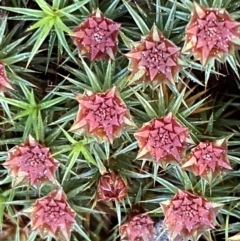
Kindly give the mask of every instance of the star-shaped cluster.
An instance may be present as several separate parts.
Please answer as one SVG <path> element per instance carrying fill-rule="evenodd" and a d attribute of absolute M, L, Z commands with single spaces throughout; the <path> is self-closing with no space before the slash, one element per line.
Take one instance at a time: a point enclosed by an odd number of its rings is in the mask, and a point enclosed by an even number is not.
<path fill-rule="evenodd" d="M 108 58 L 114 59 L 115 55 L 116 55 L 118 42 L 117 40 L 118 34 L 120 28 L 120 24 L 116 23 L 105 16 L 101 13 L 99 9 L 98 9 L 87 18 L 85 22 L 81 23 L 78 27 L 74 29 L 74 34 L 73 39 L 75 44 L 78 48 L 81 55 L 88 57 L 91 61 L 95 60 L 106 59 L 110 59 Z"/>
<path fill-rule="evenodd" d="M 103 175 L 99 178 L 98 189 L 98 200 L 101 201 L 112 201 L 117 200 L 115 201 L 121 202 L 125 197 L 127 193 L 126 189 L 126 185 L 121 176 L 114 171 L 112 171 Z"/>
<path fill-rule="evenodd" d="M 210 229 L 214 229 L 215 218 L 217 213 L 222 206 L 222 205 L 209 202 L 208 200 L 202 197 L 186 191 L 179 190 L 177 194 L 171 199 L 167 201 L 160 203 L 162 207 L 165 217 L 164 224 L 168 230 L 168 234 L 172 241 L 182 239 L 186 240 L 190 239 L 193 240 L 198 240 L 199 236 L 205 231 Z"/>
<path fill-rule="evenodd" d="M 42 198 L 37 200 L 31 209 L 31 217 L 30 215 L 31 220 L 32 230 L 36 230 L 40 234 L 43 239 L 50 235 L 53 237 L 63 241 L 69 241 L 73 225 L 75 221 L 75 212 L 72 210 L 67 202 L 67 198 L 65 194 L 64 194 L 62 190 L 56 190 L 58 191 L 53 191 L 46 196 Z"/>
<path fill-rule="evenodd" d="M 221 174 L 224 171 L 230 170 L 232 169 L 229 161 L 227 155 L 227 146 L 226 141 L 225 139 L 221 139 L 213 142 L 200 142 L 196 147 L 192 149 L 190 154 L 186 161 L 182 167 L 185 171 L 186 170 L 193 172 L 195 175 L 200 176 L 204 178 L 210 183 L 212 182 L 214 178 Z"/>
<path fill-rule="evenodd" d="M 13 177 L 13 186 L 16 186 L 28 184 L 39 187 L 43 184 L 48 182 L 55 183 L 55 173 L 57 168 L 59 164 L 58 161 L 53 158 L 48 148 L 44 146 L 39 143 L 31 136 L 29 136 L 26 142 L 22 144 L 15 147 L 9 151 L 9 156 L 7 160 L 2 165 L 9 169 L 10 173 Z"/>
<path fill-rule="evenodd" d="M 186 150 L 187 144 L 188 133 L 188 129 L 180 124 L 173 115 L 174 114 L 170 113 L 166 116 L 161 118 L 156 118 L 145 124 L 137 131 L 134 135 L 137 140 L 140 149 L 137 158 L 140 159 L 147 159 L 154 160 L 158 162 L 163 166 L 171 162 L 175 161 L 180 162 Z"/>
<path fill-rule="evenodd" d="M 70 130 L 72 131 L 81 133 L 82 132 L 91 134 L 95 136 L 99 140 L 108 140 L 111 144 L 115 138 L 120 134 L 124 127 L 126 127 L 129 125 L 134 125 L 131 121 L 130 113 L 122 99 L 120 97 L 115 87 L 114 87 L 103 93 L 93 93 L 88 91 L 84 95 L 76 97 L 79 102 L 79 110 L 75 122 Z"/>
<path fill-rule="evenodd" d="M 140 241 L 138 240 L 145 241 L 149 241 L 153 240 L 153 226 L 154 222 L 153 221 L 149 216 L 148 214 L 144 213 L 130 213 L 128 219 L 124 224 L 120 226 L 120 233 L 122 238 L 127 238 L 127 240 L 132 241 Z"/>
<path fill-rule="evenodd" d="M 131 78 L 136 79 L 137 83 L 143 81 L 147 83 L 156 85 L 165 82 L 172 83 L 174 86 L 175 82 L 174 80 L 179 71 L 178 59 L 180 55 L 180 49 L 176 46 L 169 40 L 164 37 L 162 33 L 158 30 L 155 24 L 152 29 L 148 35 L 143 38 L 140 42 L 134 44 L 131 52 L 126 54 L 129 60 L 129 68 L 131 71 Z"/>
<path fill-rule="evenodd" d="M 239 28 L 240 24 L 231 18 L 229 14 L 225 10 L 215 9 L 210 9 L 199 5 L 195 1 L 194 7 L 189 24 L 186 28 L 186 39 L 185 46 L 182 51 L 192 50 L 190 51 L 197 56 L 203 65 L 207 64 L 212 58 L 224 59 L 230 52 L 234 50 L 235 44 L 234 45 L 235 39 L 240 37 Z"/>

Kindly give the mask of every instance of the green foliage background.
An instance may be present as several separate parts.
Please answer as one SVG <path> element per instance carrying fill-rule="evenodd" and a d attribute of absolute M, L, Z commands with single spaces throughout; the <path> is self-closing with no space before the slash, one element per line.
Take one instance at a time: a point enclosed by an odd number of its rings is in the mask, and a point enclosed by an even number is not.
<path fill-rule="evenodd" d="M 226 64 L 208 65 L 204 68 L 189 55 L 182 55 L 182 68 L 176 87 L 163 84 L 154 90 L 144 85 L 128 85 L 128 60 L 123 54 L 130 51 L 132 42 L 138 41 L 149 32 L 154 23 L 163 33 L 165 37 L 170 39 L 181 48 L 184 42 L 184 30 L 189 20 L 192 4 L 191 0 L 149 0 L 145 1 L 109 0 L 10 0 L 1 1 L 0 36 L 0 60 L 6 67 L 8 77 L 15 90 L 0 95 L 0 163 L 6 160 L 8 150 L 26 140 L 30 133 L 40 142 L 51 148 L 53 155 L 60 163 L 56 176 L 68 198 L 70 204 L 77 214 L 71 240 L 115 240 L 119 239 L 118 226 L 124 222 L 134 203 L 143 206 L 153 219 L 157 220 L 163 216 L 159 203 L 172 197 L 178 189 L 192 190 L 212 201 L 225 204 L 216 218 L 219 224 L 214 231 L 204 233 L 206 240 L 218 240 L 223 236 L 226 240 L 240 230 L 239 221 L 240 217 L 239 200 L 240 128 L 239 76 L 238 72 L 239 52 L 228 58 Z M 137 143 L 133 135 L 134 130 L 124 133 L 114 141 L 113 145 L 106 143 L 99 144 L 94 139 L 73 134 L 68 132 L 75 118 L 79 106 L 75 98 L 75 93 L 83 93 L 85 89 L 93 91 L 103 91 L 115 85 L 129 109 L 138 128 L 151 119 L 172 112 L 176 115 L 180 122 L 189 128 L 191 136 L 195 143 L 204 140 L 213 140 L 223 137 L 229 137 L 229 150 L 228 154 L 233 170 L 218 177 L 210 187 L 203 179 L 182 171 L 178 165 L 171 165 L 163 171 L 156 163 L 145 163 L 135 159 L 138 151 Z M 23 210 L 31 205 L 36 199 L 46 195 L 57 186 L 45 186 L 39 191 L 31 187 L 11 188 L 12 179 L 6 169 L 0 166 L 0 223 L 3 240 L 23 241 L 23 234 L 26 230 L 28 241 L 41 240 L 35 232 L 31 232 L 28 219 L 22 214 Z M 84 58 L 80 58 L 71 38 L 74 28 L 82 22 L 96 8 L 100 9 L 107 17 L 121 24 L 119 39 L 119 50 L 115 61 L 105 61 L 91 62 Z M 101 203 L 96 201 L 96 189 L 99 177 L 109 169 L 116 170 L 123 177 L 128 186 L 128 194 L 123 203 Z M 225 7 L 234 19 L 240 20 L 240 5 L 238 0 L 199 0 L 200 4 L 211 7 Z"/>

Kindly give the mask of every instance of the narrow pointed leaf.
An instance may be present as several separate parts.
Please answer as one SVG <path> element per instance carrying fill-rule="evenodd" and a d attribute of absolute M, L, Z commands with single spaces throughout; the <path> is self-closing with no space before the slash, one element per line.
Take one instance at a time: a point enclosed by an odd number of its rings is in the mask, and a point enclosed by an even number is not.
<path fill-rule="evenodd" d="M 24 15 L 31 16 L 38 18 L 44 18 L 42 17 L 46 16 L 43 11 L 38 10 L 23 8 L 6 7 L 4 7 L 0 6 L 0 8 L 8 11 L 18 13 L 18 14 L 20 13 Z"/>
<path fill-rule="evenodd" d="M 58 103 L 62 102 L 63 101 L 67 99 L 64 97 L 59 97 L 48 101 L 46 101 L 44 102 L 39 104 L 39 107 L 41 110 L 46 109 L 57 104 Z"/>
<path fill-rule="evenodd" d="M 34 45 L 30 56 L 28 61 L 27 66 L 28 68 L 28 66 L 38 51 L 40 47 L 49 34 L 49 33 L 51 30 L 54 24 L 54 20 L 52 19 L 47 23 L 49 24 L 43 25 L 45 26 L 39 28 L 39 36 L 38 36 Z"/>
<path fill-rule="evenodd" d="M 113 65 L 111 59 L 110 61 L 109 59 L 108 64 L 106 71 L 106 75 L 105 75 L 103 88 L 104 90 L 108 89 L 112 87 L 111 84 L 111 82 L 112 78 L 111 80 L 113 69 L 114 71 L 114 62 Z"/>
<path fill-rule="evenodd" d="M 30 105 L 27 103 L 20 101 L 8 98 L 1 96 L 0 95 L 0 100 L 5 101 L 5 102 L 17 107 L 21 108 L 22 109 L 29 109 Z"/>
<path fill-rule="evenodd" d="M 1 20 L 0 36 L 0 43 L 2 43 L 4 35 L 4 33 L 6 29 L 7 21 L 7 17 L 5 16 L 4 15 L 3 20 Z"/>
<path fill-rule="evenodd" d="M 123 0 L 123 2 L 125 6 L 128 10 L 135 22 L 139 28 L 143 35 L 147 35 L 149 33 L 149 29 L 145 22 L 142 19 L 138 14 L 126 0 Z"/>
<path fill-rule="evenodd" d="M 147 114 L 151 119 L 156 117 L 158 116 L 154 109 L 153 108 L 149 103 L 149 101 L 142 97 L 139 93 L 134 91 L 135 94 L 138 99 L 143 106 L 143 107 L 145 110 Z"/>
<path fill-rule="evenodd" d="M 97 164 L 95 160 L 94 159 L 91 154 L 85 146 L 81 146 L 81 152 L 88 163 L 90 163 L 96 166 L 97 166 Z"/>
<path fill-rule="evenodd" d="M 91 0 L 82 0 L 78 2 L 77 2 L 66 7 L 61 9 L 60 11 L 64 13 L 70 13 L 75 11 L 79 9 Z"/>
<path fill-rule="evenodd" d="M 175 21 L 174 22 L 175 16 L 176 6 L 176 2 L 174 2 L 171 8 L 171 10 L 168 16 L 168 18 L 164 28 L 164 36 L 167 38 L 169 38 L 173 28 Z"/>
<path fill-rule="evenodd" d="M 39 6 L 47 15 L 54 16 L 55 14 L 51 8 L 51 6 L 44 0 L 35 0 Z"/>
<path fill-rule="evenodd" d="M 92 87 L 93 87 L 94 91 L 98 92 L 101 91 L 101 87 L 99 83 L 99 81 L 98 81 L 96 76 L 88 66 L 82 57 L 81 56 L 82 63 L 86 72 L 87 75 Z"/>

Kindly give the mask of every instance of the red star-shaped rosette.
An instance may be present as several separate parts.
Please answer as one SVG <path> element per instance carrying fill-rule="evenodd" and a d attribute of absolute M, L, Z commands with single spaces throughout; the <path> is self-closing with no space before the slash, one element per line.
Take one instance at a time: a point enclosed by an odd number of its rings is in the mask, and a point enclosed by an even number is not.
<path fill-rule="evenodd" d="M 200 142 L 196 147 L 192 149 L 186 161 L 182 166 L 182 169 L 192 172 L 197 176 L 200 176 L 206 180 L 211 184 L 213 180 L 223 172 L 233 170 L 228 159 L 227 153 L 228 153 L 227 147 L 227 143 L 226 138 L 222 138 L 213 142 Z"/>
<path fill-rule="evenodd" d="M 120 135 L 123 129 L 127 129 L 131 127 L 131 126 L 135 126 L 131 119 L 130 113 L 127 107 L 121 98 L 115 87 L 114 87 L 102 93 L 93 93 L 90 91 L 86 91 L 85 94 L 76 96 L 79 103 L 79 110 L 75 121 L 70 131 L 76 132 L 80 134 L 89 134 L 97 138 L 100 142 L 105 140 L 113 143 L 114 139 Z"/>
<path fill-rule="evenodd" d="M 188 138 L 188 129 L 180 124 L 177 120 L 172 113 L 170 113 L 164 117 L 154 119 L 149 122 L 144 124 L 134 135 L 138 142 L 138 145 L 140 149 L 137 156 L 137 159 L 147 160 L 151 160 L 156 162 L 160 164 L 164 168 L 168 164 L 174 162 L 180 163 L 184 155 L 187 148 Z"/>
<path fill-rule="evenodd" d="M 44 239 L 50 236 L 59 241 L 70 241 L 71 232 L 73 228 L 75 221 L 75 217 L 76 213 L 71 208 L 67 201 L 67 198 L 64 192 L 60 189 L 61 190 L 55 190 L 50 193 L 46 196 L 36 200 L 32 207 L 24 211 L 30 217 L 31 221 L 31 229 L 39 234 Z"/>
<path fill-rule="evenodd" d="M 186 36 L 185 45 L 183 48 L 182 52 L 189 52 L 189 51 L 195 55 L 197 59 L 199 59 L 203 66 L 210 62 L 209 61 L 213 59 L 217 59 L 223 62 L 225 61 L 226 57 L 234 52 L 236 45 L 240 45 L 240 33 L 239 29 L 240 23 L 234 20 L 225 9 L 219 9 L 207 8 L 198 4 L 194 2 L 192 11 L 190 21 L 185 30 Z"/>
<path fill-rule="evenodd" d="M 99 178 L 98 186 L 97 191 L 98 189 L 98 201 L 108 201 L 106 202 L 112 201 L 116 201 L 120 202 L 125 198 L 127 194 L 127 190 L 126 185 L 121 176 L 114 171 L 110 171 L 110 172 L 103 175 Z"/>
<path fill-rule="evenodd" d="M 125 54 L 129 60 L 129 67 L 131 74 L 129 82 L 132 83 L 142 83 L 142 82 L 150 84 L 152 86 L 156 86 L 164 82 L 174 85 L 180 69 L 178 62 L 178 58 L 180 57 L 180 49 L 173 43 L 169 40 L 165 38 L 155 24 L 147 36 L 143 37 L 141 41 L 136 43 L 133 43 L 133 47 L 129 53 Z"/>
<path fill-rule="evenodd" d="M 217 213 L 221 209 L 223 205 L 217 203 L 213 203 L 209 201 L 205 198 L 189 192 L 184 190 L 185 191 L 179 190 L 175 196 L 169 200 L 160 203 L 165 217 L 164 220 L 164 225 L 167 229 L 169 238 L 173 241 L 182 240 L 180 239 L 197 241 L 204 232 L 215 228 L 216 218 Z"/>
<path fill-rule="evenodd" d="M 53 158 L 50 152 L 50 149 L 42 145 L 37 141 L 30 135 L 29 136 L 25 143 L 18 145 L 14 147 L 8 152 L 9 156 L 7 160 L 3 164 L 9 171 L 13 178 L 13 183 L 12 181 L 13 186 L 17 186 L 30 185 L 35 186 L 38 188 L 43 184 L 47 183 L 51 183 L 56 184 L 55 173 L 58 166 L 59 162 Z"/>
<path fill-rule="evenodd" d="M 144 213 L 144 209 L 142 213 L 140 208 L 140 210 L 139 210 L 132 210 L 129 214 L 124 224 L 120 226 L 119 230 L 121 235 L 122 240 L 137 241 L 141 240 L 142 241 L 152 241 L 154 236 L 154 229 L 153 227 L 154 223 L 147 213 Z"/>
<path fill-rule="evenodd" d="M 114 59 L 117 52 L 118 47 L 118 41 L 117 39 L 120 27 L 120 24 L 116 23 L 110 19 L 109 19 L 98 9 L 93 13 L 82 23 L 74 29 L 74 33 L 73 38 L 74 43 L 78 48 L 80 55 L 86 56 L 88 58 L 92 61 L 97 60 L 106 59 L 110 59 L 108 58 Z"/>

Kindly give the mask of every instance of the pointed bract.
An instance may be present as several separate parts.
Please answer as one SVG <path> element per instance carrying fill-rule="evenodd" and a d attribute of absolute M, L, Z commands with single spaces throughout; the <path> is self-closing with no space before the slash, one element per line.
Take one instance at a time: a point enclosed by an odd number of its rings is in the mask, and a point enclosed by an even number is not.
<path fill-rule="evenodd" d="M 91 61 L 103 59 L 109 59 L 109 58 L 113 59 L 117 52 L 117 47 L 118 43 L 117 39 L 120 27 L 120 24 L 116 23 L 108 18 L 98 9 L 93 13 L 82 23 L 78 27 L 74 29 L 74 35 L 73 37 L 74 43 L 78 48 L 80 55 L 88 57 Z"/>
<path fill-rule="evenodd" d="M 70 130 L 74 132 L 81 133 L 89 134 L 95 136 L 100 142 L 106 140 L 113 144 L 114 139 L 119 136 L 124 128 L 128 129 L 131 126 L 135 126 L 131 119 L 130 113 L 125 104 L 118 93 L 115 87 L 114 87 L 103 93 L 93 93 L 88 91 L 83 95 L 77 97 L 79 104 L 79 110 L 75 121 L 73 125 Z"/>
<path fill-rule="evenodd" d="M 50 235 L 57 240 L 62 241 L 69 241 L 72 229 L 75 222 L 75 212 L 71 208 L 67 202 L 67 198 L 62 190 L 53 191 L 46 196 L 36 201 L 31 209 L 31 213 L 30 215 L 32 230 L 36 230 L 40 234 L 42 238 L 46 238 Z"/>
<path fill-rule="evenodd" d="M 52 157 L 48 147 L 46 147 L 37 142 L 30 134 L 25 143 L 16 146 L 9 151 L 9 156 L 7 160 L 3 164 L 9 171 L 13 178 L 13 186 L 32 185 L 38 187 L 45 183 L 56 183 L 55 177 L 55 173 L 58 166 L 59 162 Z"/>
<path fill-rule="evenodd" d="M 186 35 L 185 44 L 182 51 L 185 52 L 191 51 L 200 61 L 202 65 L 206 65 L 212 59 L 225 60 L 229 53 L 235 50 L 236 44 L 234 43 L 237 38 L 240 42 L 240 33 L 239 28 L 240 24 L 233 19 L 231 17 L 226 10 L 218 9 L 207 8 L 198 4 L 195 1 L 192 12 L 190 21 L 185 30 Z"/>

